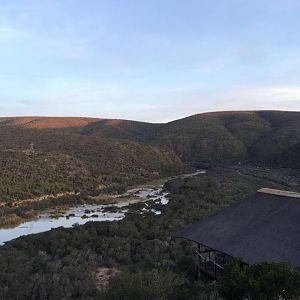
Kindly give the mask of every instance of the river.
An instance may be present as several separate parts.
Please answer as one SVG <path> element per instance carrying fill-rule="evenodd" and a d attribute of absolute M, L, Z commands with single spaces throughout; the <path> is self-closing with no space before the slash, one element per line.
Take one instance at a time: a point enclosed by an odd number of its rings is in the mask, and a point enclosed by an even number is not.
<path fill-rule="evenodd" d="M 145 202 L 145 206 L 138 212 L 142 215 L 145 211 L 149 211 L 156 215 L 160 215 L 161 211 L 148 208 L 146 202 L 151 201 L 157 204 L 166 205 L 169 201 L 167 192 L 163 190 L 164 183 L 171 179 L 178 178 L 178 177 L 185 178 L 195 176 L 207 172 L 203 170 L 198 171 L 193 173 L 175 176 L 159 180 L 127 190 L 124 194 L 115 196 L 117 202 L 113 204 L 87 204 L 69 208 L 61 212 L 59 217 L 55 218 L 51 217 L 54 211 L 53 208 L 43 212 L 33 220 L 25 222 L 17 226 L 9 228 L 4 228 L 0 229 L 0 245 L 3 245 L 4 243 L 24 235 L 34 234 L 44 232 L 61 226 L 66 228 L 74 226 L 76 224 L 81 225 L 91 221 L 116 221 L 121 220 L 124 218 L 129 206 L 136 203 Z"/>

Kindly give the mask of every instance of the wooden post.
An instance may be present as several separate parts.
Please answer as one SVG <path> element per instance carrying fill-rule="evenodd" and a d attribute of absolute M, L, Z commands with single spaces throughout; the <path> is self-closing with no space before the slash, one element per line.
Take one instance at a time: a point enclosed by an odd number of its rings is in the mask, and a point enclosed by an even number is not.
<path fill-rule="evenodd" d="M 200 251 L 201 253 L 201 247 L 199 243 L 198 244 L 198 275 L 197 273 L 198 280 L 201 279 L 201 273 L 200 269 L 202 261 L 201 260 Z"/>
<path fill-rule="evenodd" d="M 215 260 L 214 266 L 214 270 L 215 280 L 217 278 L 216 273 L 216 262 Z"/>

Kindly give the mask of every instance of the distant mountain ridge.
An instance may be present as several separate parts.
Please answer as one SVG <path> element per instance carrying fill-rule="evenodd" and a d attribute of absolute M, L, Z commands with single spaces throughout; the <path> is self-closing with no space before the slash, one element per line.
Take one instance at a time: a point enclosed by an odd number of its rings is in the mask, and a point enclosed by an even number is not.
<path fill-rule="evenodd" d="M 299 156 L 294 154 L 293 149 L 300 141 L 300 112 L 274 111 L 226 111 L 198 114 L 167 123 L 157 124 L 127 120 L 116 119 L 47 117 L 22 117 L 0 118 L 0 127 L 12 126 L 16 128 L 21 127 L 36 129 L 54 130 L 58 133 L 62 134 L 67 131 L 80 136 L 93 137 L 97 139 L 127 140 L 136 142 L 143 145 L 147 144 L 163 151 L 174 153 L 184 162 L 195 161 L 200 161 L 212 163 L 227 163 L 248 162 L 266 164 L 275 164 L 292 167 L 298 165 Z"/>

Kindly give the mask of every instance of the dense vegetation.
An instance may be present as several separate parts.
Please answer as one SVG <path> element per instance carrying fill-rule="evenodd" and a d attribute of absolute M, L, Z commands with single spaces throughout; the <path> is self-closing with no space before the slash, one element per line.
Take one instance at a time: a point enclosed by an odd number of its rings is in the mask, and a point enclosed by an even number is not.
<path fill-rule="evenodd" d="M 185 161 L 207 161 L 213 163 L 229 163 L 244 162 L 274 165 L 283 164 L 287 165 L 291 167 L 295 167 L 295 161 L 290 161 L 287 163 L 281 154 L 300 142 L 300 113 L 294 112 L 260 111 L 256 112 L 233 112 L 202 114 L 193 116 L 166 124 L 152 136 L 148 140 L 156 145 L 162 144 L 167 149 L 172 149 Z M 300 157 L 295 157 L 296 163 L 299 163 Z"/>
<path fill-rule="evenodd" d="M 256 266 L 238 272 L 235 265 L 229 266 L 221 286 L 195 281 L 194 259 L 190 243 L 174 240 L 173 235 L 183 227 L 255 191 L 263 186 L 285 189 L 295 189 L 299 187 L 300 152 L 300 112 L 235 112 L 202 114 L 164 124 L 154 124 L 130 121 L 75 118 L 0 118 L 0 224 L 18 223 L 23 218 L 31 217 L 39 210 L 52 205 L 78 204 L 88 200 L 88 196 L 122 191 L 130 185 L 181 172 L 185 163 L 207 162 L 211 165 L 231 166 L 231 170 L 211 171 L 206 175 L 169 181 L 165 186 L 171 193 L 171 202 L 166 206 L 158 207 L 153 203 L 152 208 L 162 210 L 162 216 L 156 216 L 149 211 L 140 216 L 138 208 L 144 204 L 139 203 L 130 207 L 125 219 L 119 222 L 89 223 L 69 229 L 60 228 L 49 232 L 20 238 L 0 248 L 0 299 L 142 299 L 243 299 L 273 299 L 284 289 L 286 294 L 280 294 L 291 298 L 298 294 L 298 272 L 293 272 L 285 265 L 268 265 Z M 106 289 L 101 290 L 97 277 L 103 268 L 121 271 L 111 279 Z M 278 171 L 252 167 L 243 167 L 245 163 L 291 168 Z M 38 197 L 60 193 L 62 197 L 54 199 Z M 265 286 L 272 282 L 280 282 L 273 286 L 264 293 Z M 43 199 L 28 203 L 28 199 Z M 240 166 L 232 167 L 238 162 L 242 162 Z M 283 277 L 290 279 L 284 282 Z"/>
<path fill-rule="evenodd" d="M 80 161 L 75 159 L 68 155 L 56 153 L 37 152 L 33 153 L 17 150 L 7 150 L 5 151 L 0 151 L 1 160 L 0 165 L 2 176 L 0 176 L 0 197 L 1 201 L 6 202 L 13 200 L 29 199 L 44 194 L 53 194 L 63 192 L 73 192 L 96 189 L 97 179 L 96 175 L 92 173 L 86 165 Z"/>
<path fill-rule="evenodd" d="M 121 190 L 130 185 L 178 172 L 182 168 L 180 160 L 175 155 L 161 151 L 151 146 L 129 141 L 105 138 L 84 136 L 70 132 L 63 132 L 54 130 L 23 128 L 11 126 L 0 128 L 0 165 L 1 169 L 0 180 L 0 201 L 5 202 L 27 199 L 38 196 L 65 192 L 98 193 L 109 190 Z"/>
<path fill-rule="evenodd" d="M 225 266 L 224 274 L 219 283 L 219 291 L 223 298 L 227 300 L 236 299 L 271 299 L 296 299 L 300 294 L 300 270 L 292 270 L 287 264 L 281 263 L 263 263 L 256 265 L 252 265 L 241 268 L 239 260 Z"/>
<path fill-rule="evenodd" d="M 119 222 L 90 222 L 83 226 L 76 226 L 70 229 L 61 228 L 37 235 L 26 236 L 10 242 L 0 249 L 0 299 L 140 299 L 141 294 L 143 299 L 219 299 L 218 290 L 225 295 L 226 290 L 221 290 L 215 285 L 208 283 L 195 282 L 194 266 L 191 243 L 183 241 L 174 240 L 173 235 L 186 225 L 202 218 L 214 211 L 239 200 L 263 186 L 278 188 L 287 188 L 284 181 L 280 183 L 268 178 L 267 173 L 264 179 L 254 176 L 240 174 L 235 171 L 212 171 L 207 174 L 191 178 L 177 179 L 168 182 L 165 187 L 170 191 L 171 200 L 167 206 L 158 206 L 162 213 L 159 217 L 150 212 L 140 215 L 135 213 L 135 206 L 131 207 L 125 219 Z M 103 291 L 97 289 L 96 274 L 104 267 L 120 269 L 121 273 L 111 280 L 108 287 Z M 157 208 L 154 202 L 152 208 Z M 226 282 L 223 287 L 229 286 Z"/>
<path fill-rule="evenodd" d="M 299 165 L 300 156 L 294 155 L 292 160 L 286 159 L 283 153 L 292 151 L 295 144 L 300 143 L 300 112 L 265 111 L 250 112 L 225 112 L 200 114 L 178 120 L 165 124 L 154 124 L 117 120 L 102 120 L 98 122 L 90 124 L 80 132 L 84 134 L 111 137 L 118 137 L 145 142 L 170 151 L 174 151 L 182 160 L 187 162 L 194 161 L 204 161 L 218 164 L 243 162 L 276 165 L 280 164 L 294 168 Z"/>
<path fill-rule="evenodd" d="M 98 186 L 120 189 L 128 185 L 179 172 L 182 168 L 182 163 L 207 162 L 213 164 L 229 164 L 243 163 L 300 168 L 299 146 L 300 142 L 300 112 L 259 111 L 257 112 L 230 112 L 201 114 L 164 124 L 154 124 L 134 121 L 79 118 L 44 118 L 34 117 L 12 118 L 0 118 L 0 158 L 2 171 L 0 175 L 0 201 L 19 200 L 52 193 L 53 194 L 71 191 L 98 193 Z"/>
<path fill-rule="evenodd" d="M 300 170 L 300 143 L 298 143 L 290 147 L 281 154 L 278 160 L 283 166 L 288 167 L 292 167 L 296 169 Z"/>
<path fill-rule="evenodd" d="M 200 114 L 164 124 L 159 124 L 122 120 L 89 119 L 81 118 L 18 118 L 0 119 L 1 134 L 5 136 L 7 131 L 11 138 L 2 137 L 1 144 L 21 144 L 28 148 L 31 139 L 25 138 L 23 128 L 31 129 L 31 136 L 37 134 L 43 141 L 44 146 L 49 146 L 48 142 L 49 136 L 47 132 L 52 128 L 52 135 L 73 133 L 73 139 L 72 148 L 75 141 L 80 143 L 80 139 L 87 140 L 83 137 L 94 136 L 105 145 L 117 140 L 124 139 L 153 145 L 160 148 L 175 152 L 184 161 L 207 161 L 213 163 L 223 163 L 248 162 L 266 164 L 278 163 L 287 164 L 291 167 L 295 166 L 295 161 L 285 161 L 283 154 L 300 142 L 300 112 L 268 111 L 246 111 L 244 112 L 221 112 Z M 58 140 L 61 150 L 61 136 L 58 135 Z M 101 149 L 107 154 L 110 147 Z M 64 143 L 70 143 L 69 136 Z M 295 154 L 294 158 L 299 163 L 299 159 Z M 13 128 L 17 130 L 10 134 Z M 135 144 L 130 144 L 131 149 Z"/>

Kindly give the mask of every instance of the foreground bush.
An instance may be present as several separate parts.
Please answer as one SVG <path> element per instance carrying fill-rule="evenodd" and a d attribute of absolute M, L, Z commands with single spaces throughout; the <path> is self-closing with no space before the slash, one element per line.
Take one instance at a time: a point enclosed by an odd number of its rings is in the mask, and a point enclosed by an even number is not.
<path fill-rule="evenodd" d="M 150 271 L 139 271 L 135 273 L 125 272 L 121 273 L 118 277 L 113 278 L 110 282 L 108 288 L 104 292 L 99 295 L 99 299 L 114 300 L 165 300 L 169 299 L 180 300 L 217 300 L 219 299 L 217 291 L 214 283 L 210 284 L 205 284 L 201 281 L 197 281 L 192 283 L 187 281 L 181 276 L 173 272 L 160 269 L 154 269 Z"/>
<path fill-rule="evenodd" d="M 300 296 L 300 272 L 297 270 L 292 270 L 287 264 L 281 263 L 265 263 L 248 266 L 241 266 L 239 260 L 225 266 L 224 275 L 219 284 L 219 291 L 223 298 L 228 300 L 235 299 L 237 300 L 242 299 L 259 299 L 263 300 L 282 299 L 294 299 L 298 296 Z"/>
<path fill-rule="evenodd" d="M 100 298 L 109 299 L 137 300 L 142 299 L 146 300 L 155 299 L 169 299 L 175 296 L 176 292 L 182 281 L 182 279 L 176 274 L 172 272 L 168 271 L 156 270 L 150 271 L 138 271 L 137 273 L 133 273 L 125 272 L 111 281 L 108 288 Z"/>

